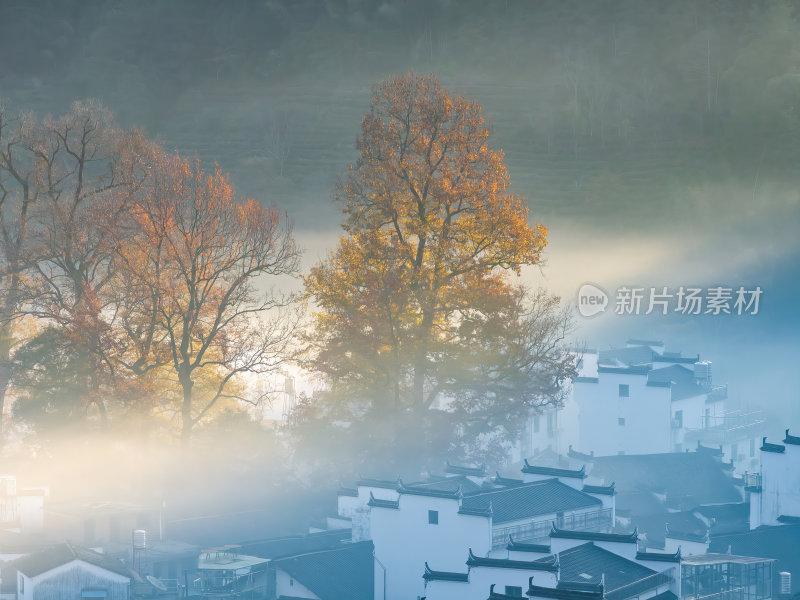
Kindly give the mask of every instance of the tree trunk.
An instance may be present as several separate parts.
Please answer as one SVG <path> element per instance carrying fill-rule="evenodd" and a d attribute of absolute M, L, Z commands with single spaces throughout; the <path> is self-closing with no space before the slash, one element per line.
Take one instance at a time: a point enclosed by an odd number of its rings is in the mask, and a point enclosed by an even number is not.
<path fill-rule="evenodd" d="M 191 437 L 191 431 L 193 426 L 192 413 L 192 390 L 193 384 L 190 373 L 184 366 L 179 375 L 179 381 L 182 387 L 183 397 L 181 412 L 181 442 L 183 446 L 187 446 Z"/>
<path fill-rule="evenodd" d="M 11 324 L 7 322 L 0 329 L 0 448 L 5 444 L 5 401 L 7 389 L 11 379 L 12 371 L 12 365 L 10 359 L 12 328 Z"/>

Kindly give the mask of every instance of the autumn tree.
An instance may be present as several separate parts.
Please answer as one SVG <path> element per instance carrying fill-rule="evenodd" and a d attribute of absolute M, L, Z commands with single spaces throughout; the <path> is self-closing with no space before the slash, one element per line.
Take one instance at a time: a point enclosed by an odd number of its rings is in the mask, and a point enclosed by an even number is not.
<path fill-rule="evenodd" d="M 166 368 L 179 383 L 179 397 L 176 410 L 183 442 L 189 442 L 193 428 L 223 399 L 245 400 L 237 391 L 238 379 L 249 374 L 263 375 L 278 369 L 292 339 L 295 320 L 286 309 L 292 298 L 271 293 L 270 278 L 296 273 L 300 254 L 292 238 L 290 225 L 276 208 L 265 208 L 255 200 L 239 201 L 227 177 L 217 167 L 212 174 L 204 172 L 199 165 L 176 156 L 165 156 L 153 170 L 148 185 L 136 195 L 131 207 L 131 219 L 117 249 L 126 277 L 123 288 L 127 301 L 122 305 L 120 318 L 127 335 L 125 350 L 127 368 L 141 373 L 150 368 Z"/>
<path fill-rule="evenodd" d="M 96 101 L 75 102 L 68 113 L 60 117 L 47 117 L 31 126 L 27 142 L 35 164 L 35 185 L 39 200 L 31 216 L 36 241 L 32 246 L 33 255 L 25 279 L 24 313 L 35 317 L 42 331 L 44 346 L 36 338 L 24 356 L 38 356 L 37 347 L 47 347 L 68 362 L 59 367 L 72 374 L 70 386 L 74 388 L 84 412 L 93 408 L 103 423 L 107 421 L 107 402 L 113 398 L 115 367 L 112 325 L 116 307 L 108 292 L 116 274 L 115 231 L 128 208 L 129 199 L 148 177 L 147 156 L 154 150 L 138 131 L 124 131 L 114 123 L 111 113 Z M 32 397 L 49 391 L 33 389 L 28 395 Z M 62 374 L 50 384 L 58 387 Z"/>
<path fill-rule="evenodd" d="M 31 136 L 34 123 L 30 115 L 11 116 L 4 107 L 0 106 L 0 420 L 0 440 L 4 439 L 3 432 L 6 394 L 13 374 L 12 352 L 17 342 L 15 327 L 21 316 L 20 305 L 23 273 L 31 266 L 32 258 L 30 234 L 32 212 L 40 194 L 36 168 L 37 162 L 34 155 Z"/>
<path fill-rule="evenodd" d="M 571 367 L 563 346 L 563 316 L 546 296 L 525 294 L 514 280 L 523 266 L 537 264 L 546 242 L 546 228 L 529 224 L 527 206 L 521 197 L 510 192 L 503 152 L 489 147 L 489 132 L 478 104 L 444 91 L 435 79 L 409 74 L 387 81 L 376 88 L 357 143 L 359 158 L 337 186 L 334 197 L 343 205 L 345 234 L 329 257 L 316 265 L 305 279 L 306 291 L 318 307 L 309 337 L 309 367 L 322 375 L 328 385 L 317 407 L 332 422 L 356 423 L 372 419 L 371 430 L 385 428 L 379 438 L 397 440 L 404 435 L 397 430 L 404 419 L 416 430 L 417 442 L 437 428 L 432 420 L 446 420 L 448 442 L 468 431 L 454 417 L 483 420 L 487 431 L 493 428 L 488 414 L 553 402 Z M 313 417 L 313 409 L 300 418 L 307 424 Z M 443 438 L 441 431 L 429 437 Z"/>

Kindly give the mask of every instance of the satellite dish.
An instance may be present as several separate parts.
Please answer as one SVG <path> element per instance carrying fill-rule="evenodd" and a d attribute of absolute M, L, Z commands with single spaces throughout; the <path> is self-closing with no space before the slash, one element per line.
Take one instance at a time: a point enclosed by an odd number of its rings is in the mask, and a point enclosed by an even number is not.
<path fill-rule="evenodd" d="M 158 590 L 163 592 L 167 591 L 167 586 L 159 579 L 153 576 L 147 574 L 146 578 L 149 583 Z"/>

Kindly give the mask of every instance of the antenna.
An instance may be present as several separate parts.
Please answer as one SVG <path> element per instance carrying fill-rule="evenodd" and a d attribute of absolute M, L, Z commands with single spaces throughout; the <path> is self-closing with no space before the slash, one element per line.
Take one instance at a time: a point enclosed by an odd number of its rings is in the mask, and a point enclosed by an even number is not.
<path fill-rule="evenodd" d="M 290 376 L 286 376 L 284 379 L 284 386 L 282 394 L 283 398 L 282 417 L 282 422 L 287 423 L 296 405 L 296 398 L 294 381 L 294 377 Z"/>

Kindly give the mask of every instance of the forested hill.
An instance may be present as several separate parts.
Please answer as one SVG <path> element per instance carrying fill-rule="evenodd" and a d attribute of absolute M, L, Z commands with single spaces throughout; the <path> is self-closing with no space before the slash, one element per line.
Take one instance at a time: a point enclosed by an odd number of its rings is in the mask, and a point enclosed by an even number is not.
<path fill-rule="evenodd" d="M 416 0 L 377 2 L 353 0 L 216 1 L 4 0 L 0 3 L 0 94 L 11 108 L 60 113 L 76 98 L 99 97 L 125 125 L 137 125 L 186 154 L 220 162 L 244 193 L 279 203 L 302 228 L 329 227 L 339 219 L 328 202 L 332 182 L 355 157 L 354 140 L 369 99 L 369 86 L 387 76 L 411 70 L 437 73 L 444 85 L 481 103 L 495 131 L 494 143 L 505 150 L 515 189 L 529 197 L 536 218 L 661 229 L 667 218 L 672 225 L 719 224 L 745 213 L 797 214 L 797 195 L 788 191 L 797 180 L 800 154 L 800 4 L 793 2 L 592 0 Z"/>

